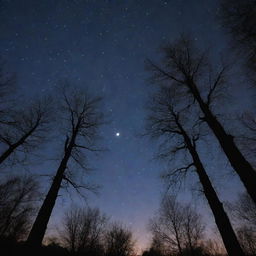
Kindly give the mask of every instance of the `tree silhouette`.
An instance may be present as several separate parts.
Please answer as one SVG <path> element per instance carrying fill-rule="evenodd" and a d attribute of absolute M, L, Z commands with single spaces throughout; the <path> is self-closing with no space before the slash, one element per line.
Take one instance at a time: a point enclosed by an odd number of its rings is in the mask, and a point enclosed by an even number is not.
<path fill-rule="evenodd" d="M 242 247 L 244 251 L 247 255 L 255 255 L 256 253 L 256 233 L 254 229 L 248 226 L 241 226 L 237 229 L 238 237 L 238 238 Z"/>
<path fill-rule="evenodd" d="M 14 109 L 8 113 L 8 125 L 2 125 L 0 132 L 0 142 L 4 145 L 4 149 L 0 156 L 0 164 L 4 163 L 7 159 L 14 163 L 21 162 L 25 160 L 29 153 L 37 148 L 41 147 L 42 143 L 46 138 L 49 132 L 49 128 L 51 121 L 52 114 L 52 110 L 51 101 L 49 97 L 44 99 L 36 100 L 30 104 L 21 108 L 17 110 Z"/>
<path fill-rule="evenodd" d="M 244 250 L 248 255 L 254 255 L 256 252 L 256 207 L 255 205 L 247 193 L 243 193 L 241 194 L 240 194 L 238 199 L 233 203 L 228 205 L 234 217 L 235 223 L 236 223 L 238 236 L 240 243 Z"/>
<path fill-rule="evenodd" d="M 167 254 L 168 252 L 165 247 L 164 243 L 159 236 L 153 234 L 153 237 L 150 246 L 149 250 L 144 251 L 142 254 L 142 256 L 162 256 Z"/>
<path fill-rule="evenodd" d="M 256 207 L 252 200 L 251 199 L 246 193 L 242 193 L 241 195 L 240 193 L 238 200 L 234 203 L 230 204 L 229 207 L 231 210 L 235 218 L 235 219 L 238 223 L 242 223 L 245 225 L 250 226 L 256 233 Z"/>
<path fill-rule="evenodd" d="M 247 67 L 251 70 L 255 80 L 256 64 L 256 17 L 256 5 L 254 0 L 221 0 L 220 11 L 219 16 L 222 24 L 227 31 L 232 37 L 233 44 L 239 54 L 239 57 L 245 59 Z"/>
<path fill-rule="evenodd" d="M 200 50 L 193 46 L 192 41 L 183 37 L 178 41 L 163 48 L 164 56 L 163 65 L 157 65 L 150 61 L 148 61 L 148 65 L 153 75 L 153 82 L 163 82 L 168 83 L 171 89 L 176 92 L 176 95 L 182 95 L 180 101 L 190 102 L 190 104 L 197 102 L 202 114 L 201 121 L 205 121 L 208 125 L 218 140 L 231 165 L 239 176 L 246 189 L 253 200 L 256 204 L 256 192 L 255 187 L 256 177 L 256 173 L 254 169 L 238 148 L 234 140 L 234 137 L 228 133 L 211 110 L 211 106 L 214 100 L 218 95 L 218 91 L 225 81 L 226 67 L 222 67 L 220 71 L 213 75 L 211 71 L 209 74 L 209 64 L 205 53 L 200 52 Z"/>
<path fill-rule="evenodd" d="M 177 111 L 175 110 L 174 105 L 178 108 L 182 107 L 176 101 L 174 93 L 170 87 L 162 87 L 156 94 L 150 104 L 151 110 L 148 119 L 147 132 L 153 137 L 160 138 L 163 142 L 164 148 L 162 145 L 160 154 L 164 156 L 170 157 L 175 154 L 182 153 L 183 158 L 188 152 L 192 160 L 186 166 L 175 168 L 167 173 L 166 178 L 175 182 L 176 182 L 185 177 L 191 168 L 195 169 L 203 189 L 203 192 L 208 202 L 214 216 L 216 224 L 222 237 L 224 244 L 229 255 L 244 255 L 228 217 L 219 199 L 215 190 L 212 185 L 210 180 L 197 151 L 196 141 L 200 138 L 200 134 L 195 127 L 192 120 L 188 115 L 189 106 Z M 186 130 L 185 126 L 189 126 L 191 135 Z"/>
<path fill-rule="evenodd" d="M 134 248 L 134 242 L 132 237 L 132 233 L 127 229 L 121 225 L 119 224 L 113 224 L 110 228 L 106 233 L 105 238 L 105 247 L 106 247 L 105 251 L 105 255 L 108 256 L 129 256 L 133 254 Z"/>
<path fill-rule="evenodd" d="M 17 176 L 8 180 L 0 185 L 0 238 L 5 238 L 17 240 L 24 239 L 28 233 L 30 228 L 31 222 L 32 217 L 35 213 L 36 206 L 35 201 L 38 200 L 39 193 L 38 192 L 38 185 L 35 180 L 31 177 L 23 176 L 25 177 Z"/>
<path fill-rule="evenodd" d="M 200 246 L 200 242 L 202 239 L 203 234 L 205 227 L 205 226 L 202 222 L 202 216 L 199 214 L 194 210 L 192 208 L 190 205 L 186 205 L 183 210 L 184 218 L 183 226 L 184 230 L 185 241 L 185 247 L 186 249 L 192 256 L 196 254 L 196 252 Z"/>
<path fill-rule="evenodd" d="M 95 144 L 97 138 L 99 126 L 103 123 L 103 117 L 99 110 L 99 106 L 100 98 L 91 97 L 88 93 L 79 92 L 71 89 L 70 87 L 64 86 L 61 90 L 62 109 L 60 114 L 63 114 L 63 123 L 61 124 L 65 134 L 65 141 L 63 147 L 63 154 L 54 178 L 44 201 L 41 207 L 26 242 L 32 246 L 40 246 L 44 236 L 47 226 L 50 217 L 58 195 L 59 190 L 63 181 L 66 181 L 76 189 L 83 187 L 75 183 L 72 179 L 71 175 L 75 172 L 78 167 L 86 170 L 87 166 L 84 162 L 86 158 L 84 152 L 97 151 Z M 76 163 L 77 165 L 71 172 L 70 168 L 72 163 Z"/>
<path fill-rule="evenodd" d="M 65 216 L 64 221 L 64 231 L 62 232 L 61 237 L 64 241 L 66 245 L 72 253 L 94 255 L 101 255 L 103 252 L 103 238 L 104 230 L 106 227 L 107 221 L 107 217 L 103 214 L 100 213 L 99 209 L 85 208 L 79 208 L 75 207 L 68 211 Z"/>
<path fill-rule="evenodd" d="M 226 255 L 225 250 L 218 241 L 210 239 L 208 239 L 208 240 L 204 242 L 204 249 L 205 255 L 217 256 L 221 256 Z"/>
<path fill-rule="evenodd" d="M 165 244 L 164 248 L 170 253 L 168 254 L 176 253 L 179 255 L 183 255 L 183 252 L 187 250 L 192 255 L 196 250 L 199 246 L 199 242 L 202 238 L 202 235 L 204 230 L 204 226 L 202 222 L 201 216 L 192 209 L 190 205 L 182 206 L 173 196 L 169 196 L 164 198 L 160 207 L 158 214 L 155 218 L 151 220 L 150 228 L 154 236 Z"/>

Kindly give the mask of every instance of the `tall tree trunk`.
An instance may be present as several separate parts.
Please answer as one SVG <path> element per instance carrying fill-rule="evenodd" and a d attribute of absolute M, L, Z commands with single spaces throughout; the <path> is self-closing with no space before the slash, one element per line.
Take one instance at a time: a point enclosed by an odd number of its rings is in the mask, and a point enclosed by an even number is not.
<path fill-rule="evenodd" d="M 246 189 L 248 193 L 251 197 L 256 205 L 256 172 L 252 166 L 245 158 L 236 145 L 231 135 L 227 134 L 224 128 L 211 111 L 209 107 L 203 100 L 195 84 L 189 85 L 189 86 L 189 87 L 204 114 L 205 121 L 206 121 L 218 140 L 230 163 L 239 176 Z"/>
<path fill-rule="evenodd" d="M 219 199 L 216 192 L 213 187 L 209 178 L 206 172 L 198 154 L 195 148 L 187 134 L 185 130 L 180 126 L 185 142 L 192 157 L 200 182 L 202 185 L 204 193 L 212 211 L 217 226 L 221 235 L 224 244 L 227 251 L 228 255 L 233 256 L 245 256 L 245 255 L 240 245 L 227 215 L 222 204 Z"/>
<path fill-rule="evenodd" d="M 42 206 L 41 207 L 28 237 L 27 242 L 31 247 L 37 247 L 41 246 L 47 227 L 52 211 L 56 201 L 61 184 L 63 177 L 65 171 L 67 166 L 68 161 L 71 155 L 72 149 L 75 143 L 76 133 L 77 132 L 74 132 L 72 138 L 67 148 L 65 145 L 65 153 L 63 158 L 60 164 L 58 169 L 51 186 L 45 199 Z"/>
<path fill-rule="evenodd" d="M 66 168 L 64 166 L 64 168 L 60 166 L 51 186 L 51 187 L 41 207 L 28 237 L 27 242 L 30 246 L 37 247 L 41 245 L 47 226 L 49 220 L 57 197 L 58 195 L 58 191 L 59 191 L 63 176 L 63 174 Z"/>
<path fill-rule="evenodd" d="M 235 233 L 232 227 L 229 219 L 224 209 L 223 205 L 220 201 L 210 181 L 208 176 L 200 162 L 195 162 L 195 166 L 196 166 L 199 179 L 203 187 L 204 193 L 206 197 L 214 216 L 215 221 L 217 226 L 219 230 L 224 244 L 227 251 L 228 255 L 233 256 L 245 256 L 245 255 L 239 243 Z"/>

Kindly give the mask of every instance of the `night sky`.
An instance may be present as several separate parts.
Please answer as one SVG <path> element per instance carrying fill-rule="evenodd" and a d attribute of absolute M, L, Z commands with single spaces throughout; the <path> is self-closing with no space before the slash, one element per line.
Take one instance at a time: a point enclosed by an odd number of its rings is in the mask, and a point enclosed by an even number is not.
<path fill-rule="evenodd" d="M 152 87 L 148 82 L 149 74 L 145 70 L 144 62 L 146 58 L 159 59 L 159 46 L 178 37 L 180 33 L 191 33 L 192 37 L 201 46 L 214 46 L 214 52 L 218 53 L 227 47 L 227 42 L 223 31 L 216 19 L 218 1 L 208 0 L 110 0 L 106 1 L 100 0 L 4 0 L 1 12 L 1 36 L 0 52 L 3 58 L 7 61 L 8 69 L 16 73 L 18 86 L 24 95 L 32 98 L 36 95 L 45 95 L 51 92 L 60 79 L 68 78 L 72 83 L 74 87 L 89 88 L 92 94 L 104 96 L 104 105 L 103 110 L 111 122 L 103 128 L 101 133 L 103 137 L 101 144 L 110 150 L 90 162 L 91 167 L 96 169 L 89 175 L 89 180 L 102 186 L 99 196 L 88 194 L 88 205 L 98 207 L 115 221 L 121 221 L 133 229 L 139 249 L 148 246 L 150 235 L 147 231 L 147 223 L 159 206 L 159 201 L 164 188 L 163 184 L 159 177 L 160 172 L 164 169 L 163 163 L 152 161 L 156 149 L 155 145 L 145 138 L 141 138 L 138 134 L 142 133 L 145 123 L 145 104 Z M 71 202 L 60 197 L 54 210 L 52 221 L 60 215 Z M 39 165 L 29 170 L 38 173 L 54 173 L 54 167 L 49 160 L 43 167 Z M 194 192 L 184 191 L 182 195 L 184 200 L 189 199 Z M 226 186 L 223 196 L 228 192 L 228 186 Z M 49 231 L 55 227 L 49 225 Z"/>

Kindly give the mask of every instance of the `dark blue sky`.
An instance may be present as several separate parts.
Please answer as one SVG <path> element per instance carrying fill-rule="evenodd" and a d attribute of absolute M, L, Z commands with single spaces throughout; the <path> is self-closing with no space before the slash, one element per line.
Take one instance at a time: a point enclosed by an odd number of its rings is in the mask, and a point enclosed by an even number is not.
<path fill-rule="evenodd" d="M 139 247 L 147 246 L 149 235 L 145 233 L 148 220 L 159 206 L 159 201 L 163 185 L 158 178 L 160 171 L 164 168 L 161 163 L 151 161 L 156 148 L 145 139 L 139 138 L 137 134 L 143 132 L 145 113 L 144 107 L 148 94 L 153 87 L 146 82 L 149 75 L 145 70 L 144 63 L 146 58 L 157 59 L 159 54 L 157 49 L 161 44 L 174 39 L 182 32 L 190 32 L 193 38 L 201 46 L 214 46 L 215 55 L 226 47 L 223 32 L 216 20 L 218 1 L 208 0 L 99 0 L 45 0 L 41 1 L 29 0 L 3 0 L 0 25 L 1 29 L 1 36 L 0 52 L 3 58 L 7 60 L 9 70 L 17 72 L 17 81 L 22 93 L 31 98 L 36 94 L 43 95 L 51 91 L 59 79 L 68 78 L 73 82 L 75 87 L 88 87 L 93 93 L 102 95 L 104 99 L 104 111 L 112 122 L 102 130 L 104 138 L 101 144 L 110 149 L 107 153 L 100 155 L 96 161 L 91 162 L 91 166 L 96 169 L 89 179 L 102 186 L 99 197 L 90 194 L 88 201 L 89 205 L 98 207 L 114 220 L 122 221 L 133 228 Z M 54 211 L 55 217 L 59 215 L 67 205 L 60 199 Z M 54 173 L 54 167 L 48 162 L 47 167 L 47 173 Z M 38 166 L 36 172 L 44 172 L 45 168 Z M 191 192 L 184 193 L 182 197 L 186 200 Z M 120 132 L 120 137 L 115 136 L 116 132 Z"/>

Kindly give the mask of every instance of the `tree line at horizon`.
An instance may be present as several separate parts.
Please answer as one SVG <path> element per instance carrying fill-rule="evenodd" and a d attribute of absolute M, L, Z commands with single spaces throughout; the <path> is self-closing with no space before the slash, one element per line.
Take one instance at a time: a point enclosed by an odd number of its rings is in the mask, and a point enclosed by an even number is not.
<path fill-rule="evenodd" d="M 168 170 L 162 176 L 168 187 L 168 194 L 164 196 L 156 214 L 149 222 L 149 229 L 153 238 L 149 249 L 143 252 L 143 256 L 192 255 L 221 255 L 226 253 L 231 256 L 256 255 L 256 198 L 255 143 L 256 121 L 255 110 L 240 114 L 238 131 L 233 132 L 218 112 L 227 88 L 232 90 L 231 65 L 226 63 L 216 63 L 208 52 L 197 45 L 190 37 L 183 35 L 161 48 L 162 59 L 159 63 L 148 59 L 145 66 L 151 77 L 151 82 L 157 85 L 153 93 L 148 96 L 145 135 L 156 141 L 157 156 L 166 161 Z M 26 250 L 37 250 L 41 247 L 60 189 L 71 187 L 81 195 L 87 190 L 94 190 L 95 186 L 81 182 L 83 175 L 88 175 L 90 156 L 101 151 L 99 131 L 105 123 L 101 97 L 91 95 L 88 91 L 75 89 L 71 81 L 62 81 L 52 96 L 37 99 L 20 104 L 15 96 L 15 77 L 5 72 L 3 62 L 0 71 L 0 141 L 1 145 L 0 164 L 2 173 L 10 166 L 20 166 L 28 163 L 34 156 L 34 152 L 48 146 L 52 133 L 59 146 L 55 171 L 49 189 L 44 196 L 38 188 L 38 182 L 32 177 L 11 175 L 11 169 L 0 184 L 0 238 L 2 246 L 7 245 L 13 249 L 19 241 Z M 135 242 L 131 231 L 119 223 L 110 223 L 107 216 L 101 213 L 99 209 L 73 207 L 63 217 L 64 229 L 60 231 L 58 241 L 61 246 L 55 248 L 62 255 L 86 255 L 127 256 L 134 254 Z M 255 93 L 256 81 L 256 3 L 252 0 L 221 0 L 219 20 L 230 35 L 235 57 L 239 60 L 240 69 L 243 74 L 243 89 Z M 213 183 L 211 175 L 202 153 L 205 140 L 210 143 L 216 140 L 220 148 L 208 146 L 212 153 L 221 152 L 244 187 L 244 193 L 240 195 L 236 202 L 227 206 L 220 197 L 217 186 Z M 198 186 L 210 209 L 222 242 L 216 243 L 205 238 L 205 225 L 200 214 L 190 204 L 184 205 L 173 196 L 172 189 L 191 175 L 198 178 Z M 238 107 L 240 102 L 231 102 Z"/>

